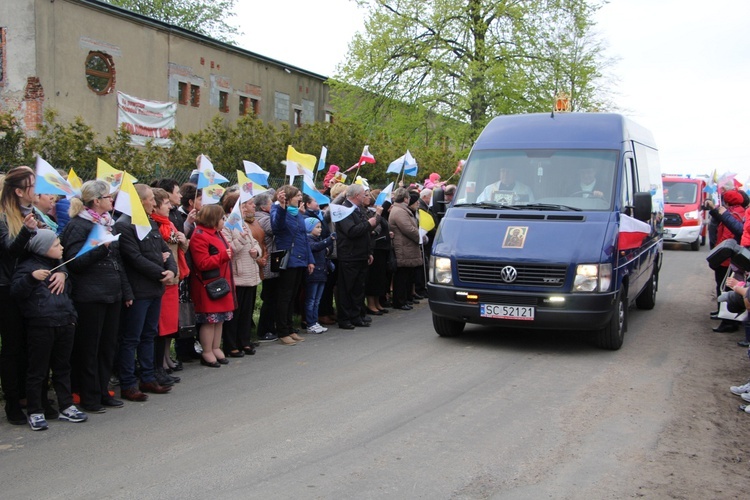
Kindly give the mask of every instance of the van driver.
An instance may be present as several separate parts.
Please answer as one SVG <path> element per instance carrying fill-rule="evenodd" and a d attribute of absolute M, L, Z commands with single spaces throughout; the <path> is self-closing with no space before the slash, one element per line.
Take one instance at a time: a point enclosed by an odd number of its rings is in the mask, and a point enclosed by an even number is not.
<path fill-rule="evenodd" d="M 578 171 L 579 178 L 579 182 L 574 184 L 570 189 L 570 193 L 569 196 L 574 196 L 588 198 L 605 198 L 604 188 L 603 183 L 599 182 L 596 177 L 597 169 L 594 167 L 583 167 Z"/>
<path fill-rule="evenodd" d="M 498 202 L 513 203 L 517 201 L 534 202 L 534 196 L 532 190 L 526 185 L 515 180 L 515 173 L 514 169 L 507 167 L 500 167 L 500 180 L 485 187 L 476 200 L 478 202 Z M 513 200 L 509 200 L 506 196 L 512 193 Z"/>

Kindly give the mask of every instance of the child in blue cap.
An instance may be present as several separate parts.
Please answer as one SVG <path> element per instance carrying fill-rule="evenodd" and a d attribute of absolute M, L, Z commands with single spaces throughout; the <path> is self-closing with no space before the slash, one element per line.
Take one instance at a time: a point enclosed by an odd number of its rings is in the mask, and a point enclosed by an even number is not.
<path fill-rule="evenodd" d="M 307 333 L 321 334 L 328 330 L 318 323 L 319 304 L 326 284 L 330 261 L 327 256 L 332 252 L 335 237 L 335 233 L 327 238 L 321 239 L 322 226 L 320 219 L 313 217 L 308 217 L 305 221 L 308 240 L 314 259 L 314 271 L 306 276 L 305 315 L 307 327 Z"/>

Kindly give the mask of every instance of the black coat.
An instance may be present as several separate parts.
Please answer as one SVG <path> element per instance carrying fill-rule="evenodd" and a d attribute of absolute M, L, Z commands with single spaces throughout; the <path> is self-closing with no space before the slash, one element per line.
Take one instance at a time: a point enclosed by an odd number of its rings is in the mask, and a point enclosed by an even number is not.
<path fill-rule="evenodd" d="M 0 216 L 0 286 L 10 286 L 15 266 L 18 261 L 29 254 L 25 247 L 34 233 L 24 225 L 14 239 L 10 239 L 7 222 L 4 216 Z"/>
<path fill-rule="evenodd" d="M 139 240 L 135 227 L 131 222 L 131 217 L 123 214 L 115 224 L 115 233 L 120 234 L 119 245 L 120 254 L 126 271 L 128 281 L 132 290 L 134 299 L 152 299 L 162 297 L 165 288 L 164 284 L 160 281 L 163 277 L 162 272 L 166 270 L 170 270 L 177 275 L 177 266 L 169 248 L 159 232 L 154 222 L 149 220 L 151 224 L 151 231 L 143 240 Z M 164 262 L 162 252 L 170 252 L 169 257 Z"/>
<path fill-rule="evenodd" d="M 342 220 L 335 223 L 337 237 L 336 241 L 337 253 L 337 257 L 339 261 L 356 261 L 367 260 L 372 253 L 372 240 L 370 236 L 372 227 L 363 211 L 359 209 L 355 209 L 351 214 Z M 348 207 L 354 206 L 349 200 L 345 200 L 342 205 Z"/>
<path fill-rule="evenodd" d="M 20 261 L 13 274 L 13 279 L 10 292 L 17 301 L 21 312 L 28 325 L 53 327 L 74 324 L 77 319 L 77 314 L 70 296 L 71 285 L 69 280 L 65 281 L 64 293 L 54 295 L 49 288 L 49 278 L 44 281 L 39 281 L 30 274 L 37 269 L 52 269 L 58 265 L 59 261 L 39 256 L 35 254 L 30 254 L 25 260 Z"/>
<path fill-rule="evenodd" d="M 68 262 L 67 267 L 72 286 L 72 297 L 75 302 L 94 303 L 113 303 L 122 300 L 130 300 L 134 298 L 119 251 L 119 241 L 109 243 L 108 247 L 101 245 Z M 64 248 L 64 260 L 68 261 L 76 255 L 84 245 L 95 223 L 81 217 L 74 217 L 66 226 L 61 236 L 61 242 Z"/>

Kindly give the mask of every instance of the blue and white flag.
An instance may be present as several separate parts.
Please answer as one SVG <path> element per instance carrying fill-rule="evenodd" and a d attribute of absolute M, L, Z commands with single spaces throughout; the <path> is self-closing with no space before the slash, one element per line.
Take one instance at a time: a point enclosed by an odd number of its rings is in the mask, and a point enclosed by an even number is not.
<path fill-rule="evenodd" d="M 321 193 L 312 185 L 308 184 L 307 179 L 303 183 L 302 190 L 303 194 L 306 194 L 316 200 L 319 205 L 326 205 L 330 204 L 330 198 L 329 198 Z"/>
<path fill-rule="evenodd" d="M 248 178 L 253 182 L 264 186 L 268 186 L 268 181 L 269 173 L 256 164 L 252 162 L 243 160 L 244 168 Z"/>
<path fill-rule="evenodd" d="M 107 242 L 118 241 L 120 234 L 113 235 L 106 230 L 101 224 L 94 224 L 94 226 L 90 232 L 87 239 L 79 251 L 74 258 L 76 258 Z"/>
<path fill-rule="evenodd" d="M 65 178 L 61 175 L 47 162 L 39 156 L 36 157 L 36 174 L 35 193 L 40 194 L 61 195 L 65 196 L 74 194 L 75 191 Z"/>
<path fill-rule="evenodd" d="M 416 161 L 408 150 L 407 151 L 404 158 L 404 175 L 417 176 L 418 165 Z"/>
<path fill-rule="evenodd" d="M 378 196 L 375 202 L 375 206 L 382 206 L 385 201 L 388 200 L 390 201 L 393 188 L 395 182 L 392 182 L 382 190 Z"/>
<path fill-rule="evenodd" d="M 241 200 L 239 196 L 231 212 L 227 216 L 227 218 L 224 223 L 224 227 L 232 230 L 236 230 L 240 232 L 244 232 L 244 228 L 243 219 L 241 211 Z"/>
<path fill-rule="evenodd" d="M 405 155 L 403 155 L 390 163 L 385 173 L 393 173 L 400 174 L 405 162 Z"/>
<path fill-rule="evenodd" d="M 332 222 L 338 222 L 344 219 L 350 215 L 357 208 L 356 206 L 348 207 L 342 205 L 333 204 L 329 205 L 329 210 Z"/>
<path fill-rule="evenodd" d="M 206 156 L 201 154 L 199 164 L 199 174 L 197 186 L 198 189 L 202 189 L 215 184 L 229 182 L 229 180 L 216 172 L 211 162 Z"/>
<path fill-rule="evenodd" d="M 317 171 L 321 171 L 325 168 L 325 164 L 327 153 L 327 148 L 323 145 L 321 152 L 321 153 L 318 164 Z"/>

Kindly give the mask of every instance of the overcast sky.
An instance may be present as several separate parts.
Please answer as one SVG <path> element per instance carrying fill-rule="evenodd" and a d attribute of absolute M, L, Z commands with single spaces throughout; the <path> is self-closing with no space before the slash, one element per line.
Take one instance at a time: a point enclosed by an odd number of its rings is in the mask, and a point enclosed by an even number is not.
<path fill-rule="evenodd" d="M 607 45 L 607 56 L 620 59 L 609 71 L 618 79 L 614 85 L 626 114 L 653 132 L 659 147 L 663 173 L 709 174 L 715 167 L 720 174 L 729 171 L 736 173 L 739 181 L 746 182 L 750 177 L 750 152 L 748 136 L 750 125 L 750 1 L 744 0 L 612 0 L 597 15 L 597 30 Z M 245 32 L 238 45 L 254 52 L 327 76 L 334 75 L 336 65 L 344 59 L 348 44 L 355 32 L 363 28 L 363 14 L 351 0 L 276 0 L 272 2 L 253 2 L 239 0 L 235 22 Z"/>

